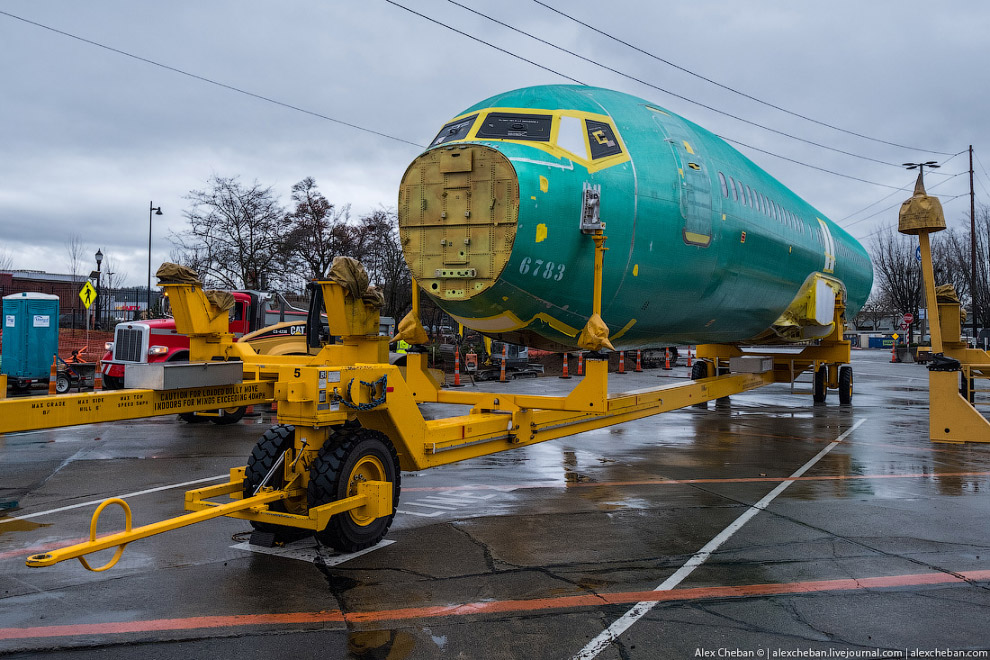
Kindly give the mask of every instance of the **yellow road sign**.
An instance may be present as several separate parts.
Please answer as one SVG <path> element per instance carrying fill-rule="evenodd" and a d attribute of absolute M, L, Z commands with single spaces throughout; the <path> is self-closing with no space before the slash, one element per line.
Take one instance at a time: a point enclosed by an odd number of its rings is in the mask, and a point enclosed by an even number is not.
<path fill-rule="evenodd" d="M 893 339 L 896 340 L 900 337 L 899 336 L 897 333 L 894 333 L 892 336 Z"/>
<path fill-rule="evenodd" d="M 92 284 L 87 281 L 79 292 L 79 296 L 88 310 L 96 297 L 96 291 Z"/>

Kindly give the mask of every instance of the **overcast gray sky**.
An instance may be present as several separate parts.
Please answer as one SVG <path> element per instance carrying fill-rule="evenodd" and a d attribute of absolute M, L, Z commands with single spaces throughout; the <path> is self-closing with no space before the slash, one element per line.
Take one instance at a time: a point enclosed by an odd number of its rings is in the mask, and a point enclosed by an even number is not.
<path fill-rule="evenodd" d="M 0 4 L 0 250 L 12 254 L 15 268 L 68 272 L 67 238 L 78 233 L 88 258 L 101 247 L 130 284 L 144 284 L 147 270 L 149 201 L 164 208 L 153 227 L 153 269 L 170 254 L 169 232 L 185 228 L 186 195 L 216 174 L 272 186 L 287 204 L 291 185 L 311 175 L 331 202 L 351 205 L 355 217 L 379 206 L 394 207 L 402 171 L 447 119 L 480 99 L 516 87 L 571 81 L 538 65 L 588 84 L 616 89 L 647 98 L 725 137 L 813 166 L 867 181 L 844 178 L 743 147 L 736 147 L 865 243 L 881 224 L 895 223 L 897 206 L 908 194 L 885 186 L 912 188 L 914 175 L 887 163 L 935 159 L 947 165 L 927 180 L 930 192 L 941 195 L 950 226 L 968 226 L 968 197 L 968 175 L 968 154 L 949 157 L 975 145 L 977 202 L 990 202 L 989 153 L 984 151 L 990 119 L 986 99 L 990 3 L 890 1 L 632 2 L 542 1 L 648 53 L 774 105 L 873 139 L 852 136 L 785 113 L 708 83 L 584 27 L 530 0 L 458 1 L 467 7 L 656 87 L 651 87 L 550 47 L 445 0 L 280 1 L 2 0 Z M 668 92 L 789 134 L 854 154 L 845 155 L 764 130 L 674 96 Z M 207 82 L 203 78 L 298 108 L 294 109 Z M 473 37 L 537 63 L 524 62 Z"/>

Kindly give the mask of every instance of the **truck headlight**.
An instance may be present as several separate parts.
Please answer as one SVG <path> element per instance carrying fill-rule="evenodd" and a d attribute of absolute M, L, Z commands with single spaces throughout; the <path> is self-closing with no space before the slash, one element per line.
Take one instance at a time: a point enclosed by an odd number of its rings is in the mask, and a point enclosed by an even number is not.
<path fill-rule="evenodd" d="M 110 341 L 106 342 L 105 343 L 105 351 L 112 352 L 114 346 L 114 342 Z"/>
<path fill-rule="evenodd" d="M 168 347 L 164 346 L 151 346 L 148 350 L 148 356 L 155 356 L 164 355 L 168 353 Z"/>

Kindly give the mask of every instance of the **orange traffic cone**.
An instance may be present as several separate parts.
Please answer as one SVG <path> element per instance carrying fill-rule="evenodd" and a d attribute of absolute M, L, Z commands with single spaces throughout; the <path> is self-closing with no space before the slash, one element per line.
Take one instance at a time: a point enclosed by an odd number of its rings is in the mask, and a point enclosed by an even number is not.
<path fill-rule="evenodd" d="M 578 365 L 577 376 L 583 376 L 583 367 L 584 361 L 583 356 L 583 352 L 579 352 L 578 357 Z"/>
<path fill-rule="evenodd" d="M 637 349 L 636 358 L 636 365 L 634 371 L 637 372 L 643 372 L 641 361 L 641 350 Z"/>
<path fill-rule="evenodd" d="M 896 342 L 892 343 L 891 363 L 897 363 L 898 361 L 896 353 Z"/>
<path fill-rule="evenodd" d="M 558 378 L 566 379 L 570 379 L 571 377 L 568 370 L 568 353 L 565 352 L 563 355 L 563 360 L 562 375 Z"/>
<path fill-rule="evenodd" d="M 501 362 L 500 373 L 500 382 L 504 383 L 507 382 L 506 375 L 507 348 L 507 344 L 503 342 L 502 358 Z"/>
<path fill-rule="evenodd" d="M 692 357 L 692 351 L 691 346 L 688 346 L 687 367 L 690 367 L 689 368 L 693 366 Z"/>
<path fill-rule="evenodd" d="M 48 395 L 56 395 L 57 365 L 56 359 L 53 355 L 53 360 L 50 369 L 49 388 Z"/>
<path fill-rule="evenodd" d="M 460 367 L 459 352 L 459 348 L 455 348 L 454 380 L 453 387 L 463 387 L 460 379 Z"/>
<path fill-rule="evenodd" d="M 669 348 L 665 348 L 665 363 L 664 370 L 671 370 L 670 353 L 670 352 Z"/>
<path fill-rule="evenodd" d="M 103 386 L 102 383 L 102 369 L 103 367 L 102 362 L 98 363 L 94 372 L 94 383 L 93 388 L 94 392 L 102 391 Z"/>
<path fill-rule="evenodd" d="M 625 362 L 624 351 L 620 351 L 619 356 L 618 374 L 626 374 L 625 367 Z"/>

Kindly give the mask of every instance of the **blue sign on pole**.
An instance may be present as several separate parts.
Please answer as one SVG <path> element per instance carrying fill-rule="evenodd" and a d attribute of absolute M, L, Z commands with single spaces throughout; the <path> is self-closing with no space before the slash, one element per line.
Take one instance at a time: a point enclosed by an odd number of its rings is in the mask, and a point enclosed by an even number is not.
<path fill-rule="evenodd" d="M 915 253 L 916 259 L 919 263 L 922 261 L 920 245 L 916 247 L 916 251 Z"/>

